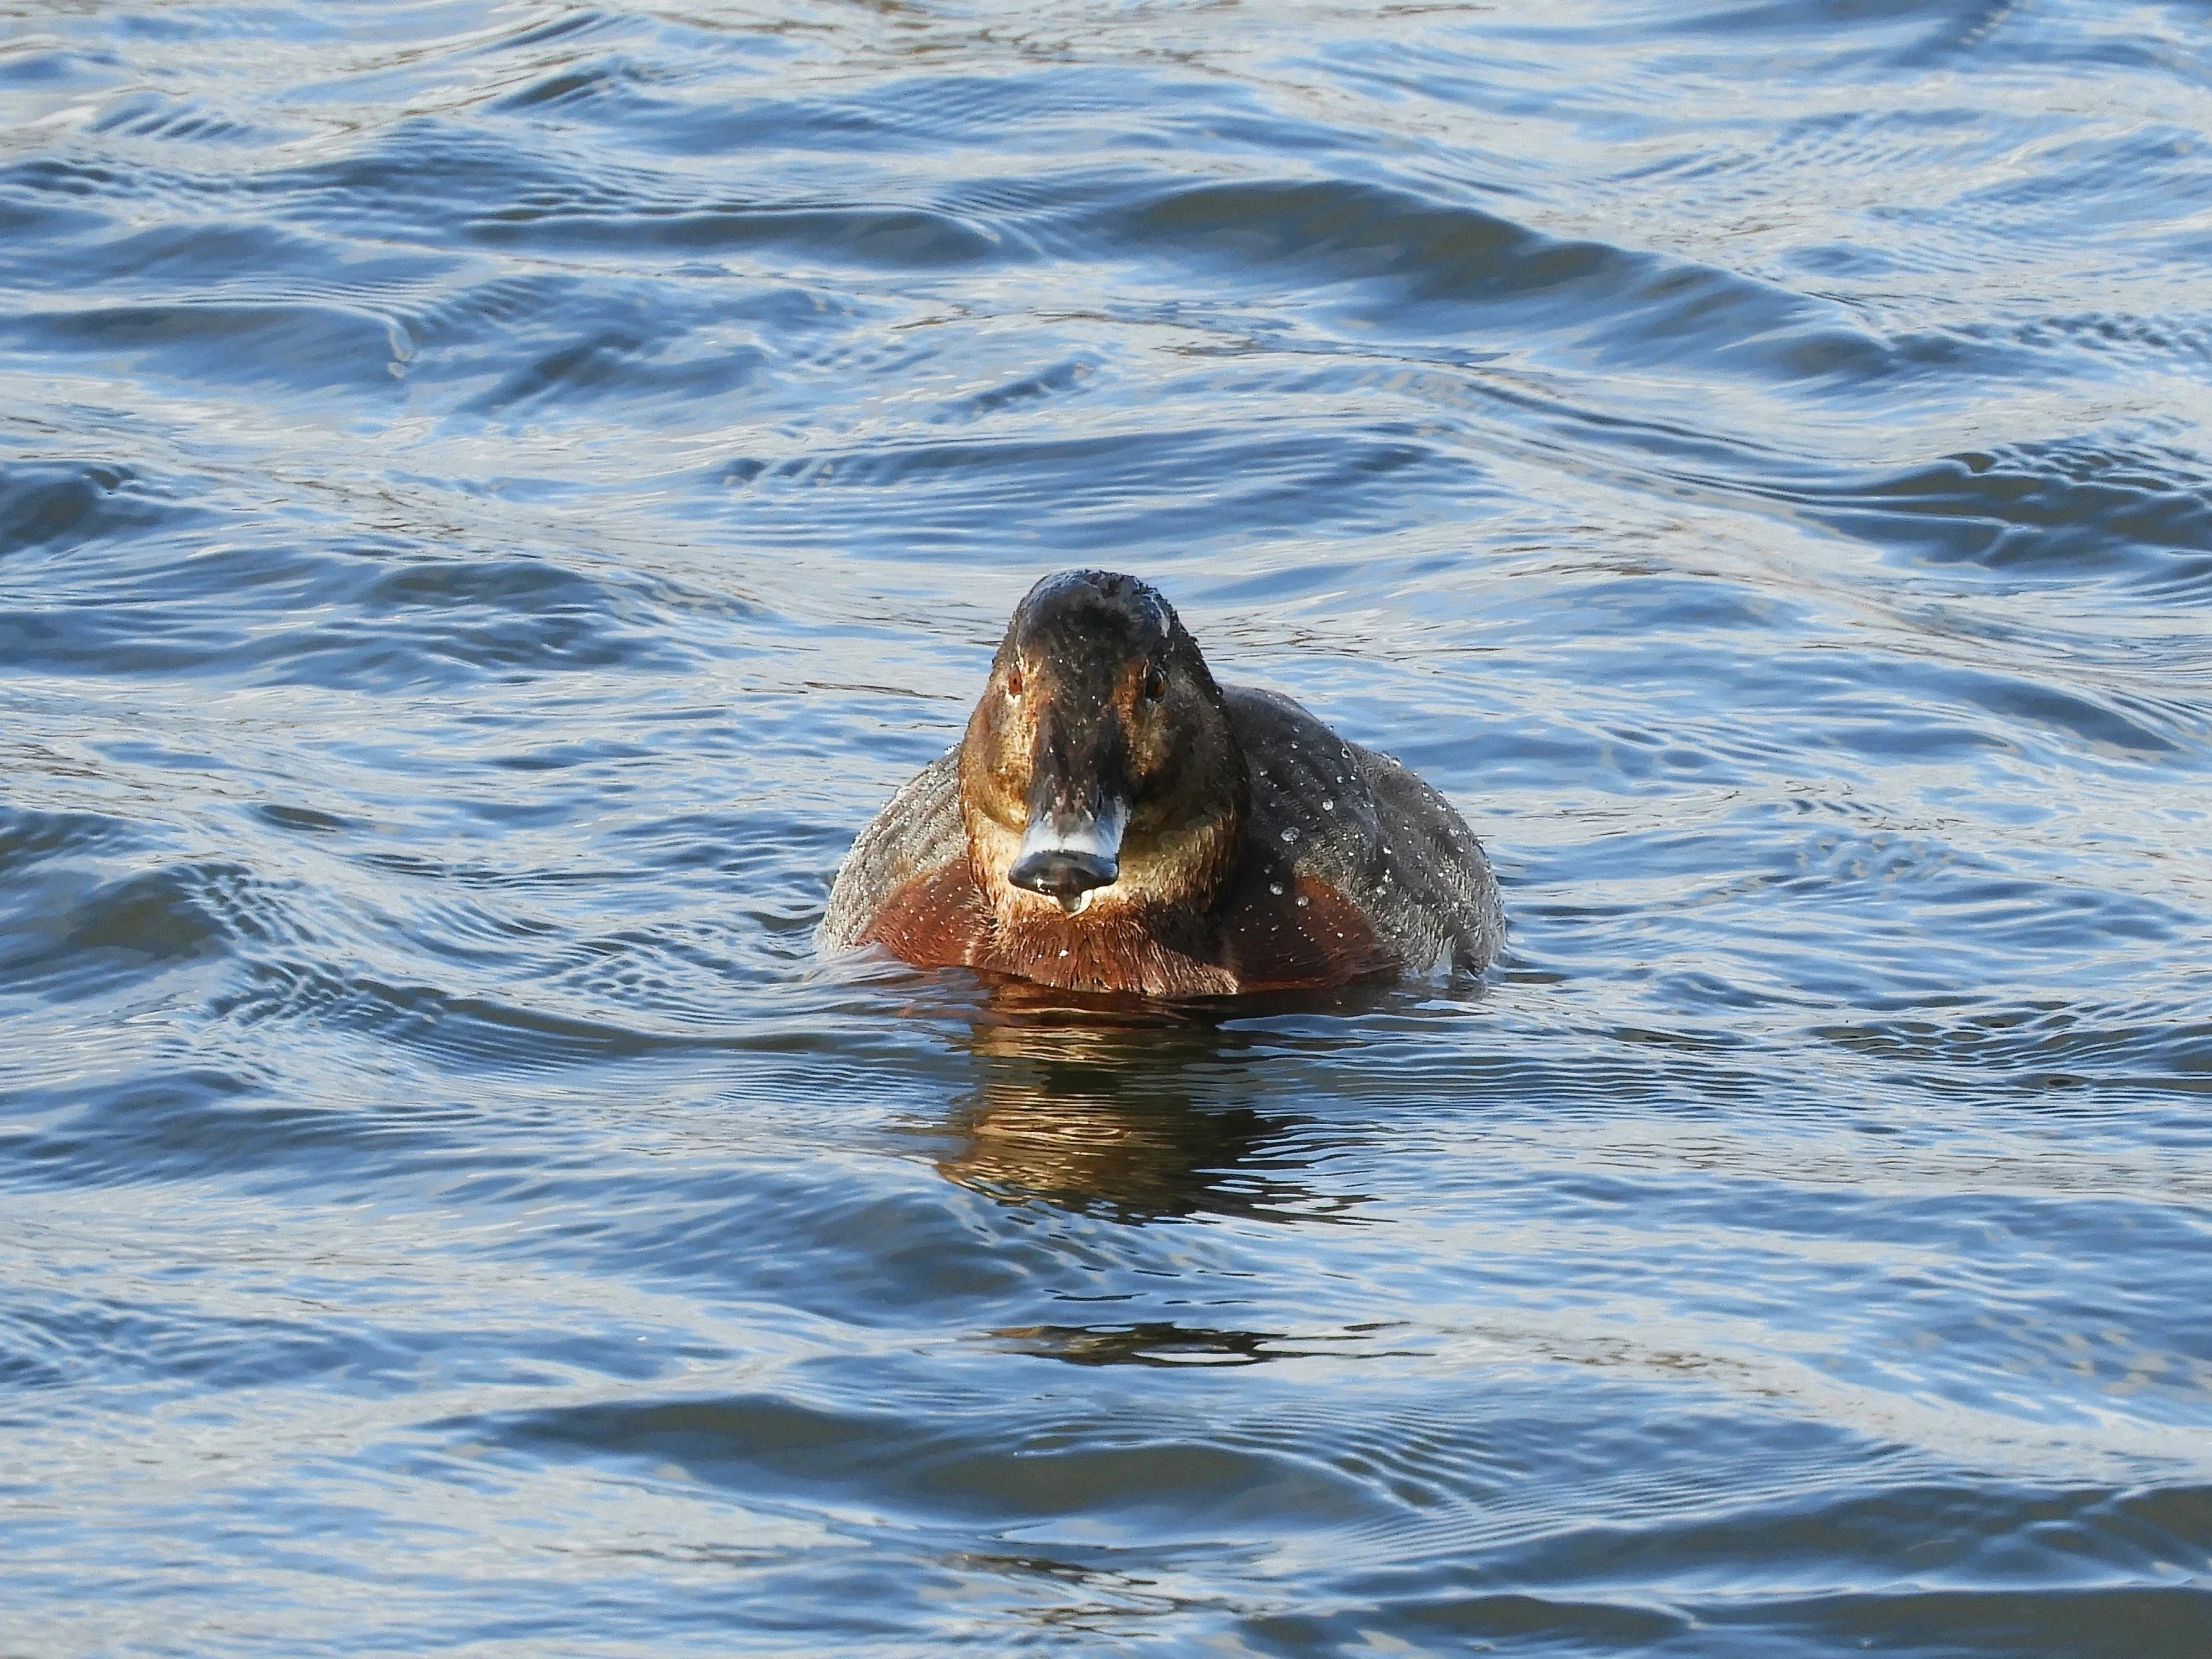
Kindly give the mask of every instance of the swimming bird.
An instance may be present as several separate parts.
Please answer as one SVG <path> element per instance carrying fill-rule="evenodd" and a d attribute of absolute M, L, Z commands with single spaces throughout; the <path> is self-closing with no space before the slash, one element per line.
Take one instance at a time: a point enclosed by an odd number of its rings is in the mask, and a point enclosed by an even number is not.
<path fill-rule="evenodd" d="M 826 954 L 874 945 L 918 967 L 963 966 L 1063 989 L 1181 999 L 1328 988 L 1408 973 L 1481 970 L 1497 955 L 1505 927 L 1497 885 L 1479 842 L 1449 802 L 1394 759 L 1344 740 L 1305 708 L 1276 692 L 1216 683 L 1193 636 L 1157 589 L 1131 575 L 1077 569 L 1043 577 L 1017 606 L 961 741 L 903 787 L 859 836 L 837 874 L 816 942 Z"/>

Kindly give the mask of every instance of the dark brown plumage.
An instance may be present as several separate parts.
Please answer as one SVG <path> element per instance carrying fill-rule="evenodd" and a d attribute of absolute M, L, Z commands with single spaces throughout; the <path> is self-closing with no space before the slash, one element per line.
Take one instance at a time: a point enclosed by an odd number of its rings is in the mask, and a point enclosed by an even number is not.
<path fill-rule="evenodd" d="M 1017 608 L 962 742 L 904 787 L 860 836 L 840 870 L 818 939 L 825 951 L 877 945 L 921 967 L 962 965 L 1067 989 L 1185 998 L 1324 987 L 1445 966 L 1477 972 L 1494 958 L 1504 931 L 1497 889 L 1478 842 L 1449 804 L 1394 760 L 1343 741 L 1297 703 L 1270 692 L 1216 685 L 1193 638 L 1157 591 L 1130 576 L 1076 570 L 1041 580 Z"/>

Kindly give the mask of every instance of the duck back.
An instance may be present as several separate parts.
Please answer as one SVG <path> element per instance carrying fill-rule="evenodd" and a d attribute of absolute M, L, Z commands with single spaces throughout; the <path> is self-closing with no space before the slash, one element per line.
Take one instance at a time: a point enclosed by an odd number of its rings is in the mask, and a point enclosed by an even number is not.
<path fill-rule="evenodd" d="M 1480 971 L 1496 957 L 1505 929 L 1497 885 L 1478 841 L 1451 804 L 1393 758 L 1348 742 L 1290 697 L 1257 688 L 1228 687 L 1224 693 L 1252 781 L 1238 890 L 1229 895 L 1230 906 L 1273 914 L 1276 885 L 1285 885 L 1294 912 L 1327 902 L 1371 935 L 1362 942 L 1346 922 L 1345 966 L 1373 959 L 1372 972 Z M 1306 936 L 1334 947 L 1339 921 L 1294 915 Z M 1224 925 L 1232 948 L 1239 943 L 1239 921 L 1231 914 Z M 1270 978 L 1256 961 L 1242 978 Z"/>

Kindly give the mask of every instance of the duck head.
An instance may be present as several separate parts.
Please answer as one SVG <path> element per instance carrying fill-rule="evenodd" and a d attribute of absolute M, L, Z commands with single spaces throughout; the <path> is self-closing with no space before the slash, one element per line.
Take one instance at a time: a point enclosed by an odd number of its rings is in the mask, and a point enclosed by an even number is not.
<path fill-rule="evenodd" d="M 1195 642 L 1160 593 L 1134 577 L 1084 569 L 1048 576 L 1033 587 L 1016 610 L 994 660 L 989 682 L 969 721 L 960 754 L 960 793 L 974 878 L 995 909 L 1008 920 L 1177 907 L 1199 915 L 1212 905 L 1232 864 L 1250 796 L 1246 767 L 1219 691 Z"/>

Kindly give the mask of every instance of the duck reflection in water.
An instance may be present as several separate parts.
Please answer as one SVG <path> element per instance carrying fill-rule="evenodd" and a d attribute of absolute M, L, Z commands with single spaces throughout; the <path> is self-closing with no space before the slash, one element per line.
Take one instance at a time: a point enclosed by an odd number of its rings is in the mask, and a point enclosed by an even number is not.
<path fill-rule="evenodd" d="M 1010 1203 L 1036 1202 L 1139 1222 L 1204 1213 L 1323 1219 L 1357 1202 L 1355 1195 L 1324 1196 L 1305 1184 L 1301 1119 L 1263 1114 L 1246 1102 L 1252 1090 L 1253 1037 L 1189 1012 L 1132 998 L 1089 997 L 1013 981 L 997 984 L 968 1044 L 981 1063 L 977 1088 L 956 1104 L 949 1125 L 959 1145 L 937 1165 L 949 1181 Z"/>
<path fill-rule="evenodd" d="M 1180 1009 L 1128 999 L 1081 996 L 1011 980 L 997 985 L 968 1045 L 980 1064 L 978 1086 L 955 1105 L 948 1127 L 958 1139 L 936 1167 L 950 1181 L 1013 1206 L 1038 1204 L 1142 1225 L 1201 1215 L 1239 1215 L 1285 1222 L 1333 1219 L 1364 1201 L 1359 1193 L 1322 1193 L 1305 1178 L 1314 1157 L 1311 1119 L 1258 1112 L 1248 1102 L 1259 1068 L 1286 1059 L 1281 1047 L 1326 1039 L 1225 1028 Z M 1248 1365 L 1320 1351 L 1347 1337 L 1142 1321 L 993 1328 L 987 1335 L 997 1345 L 1078 1365 Z"/>

